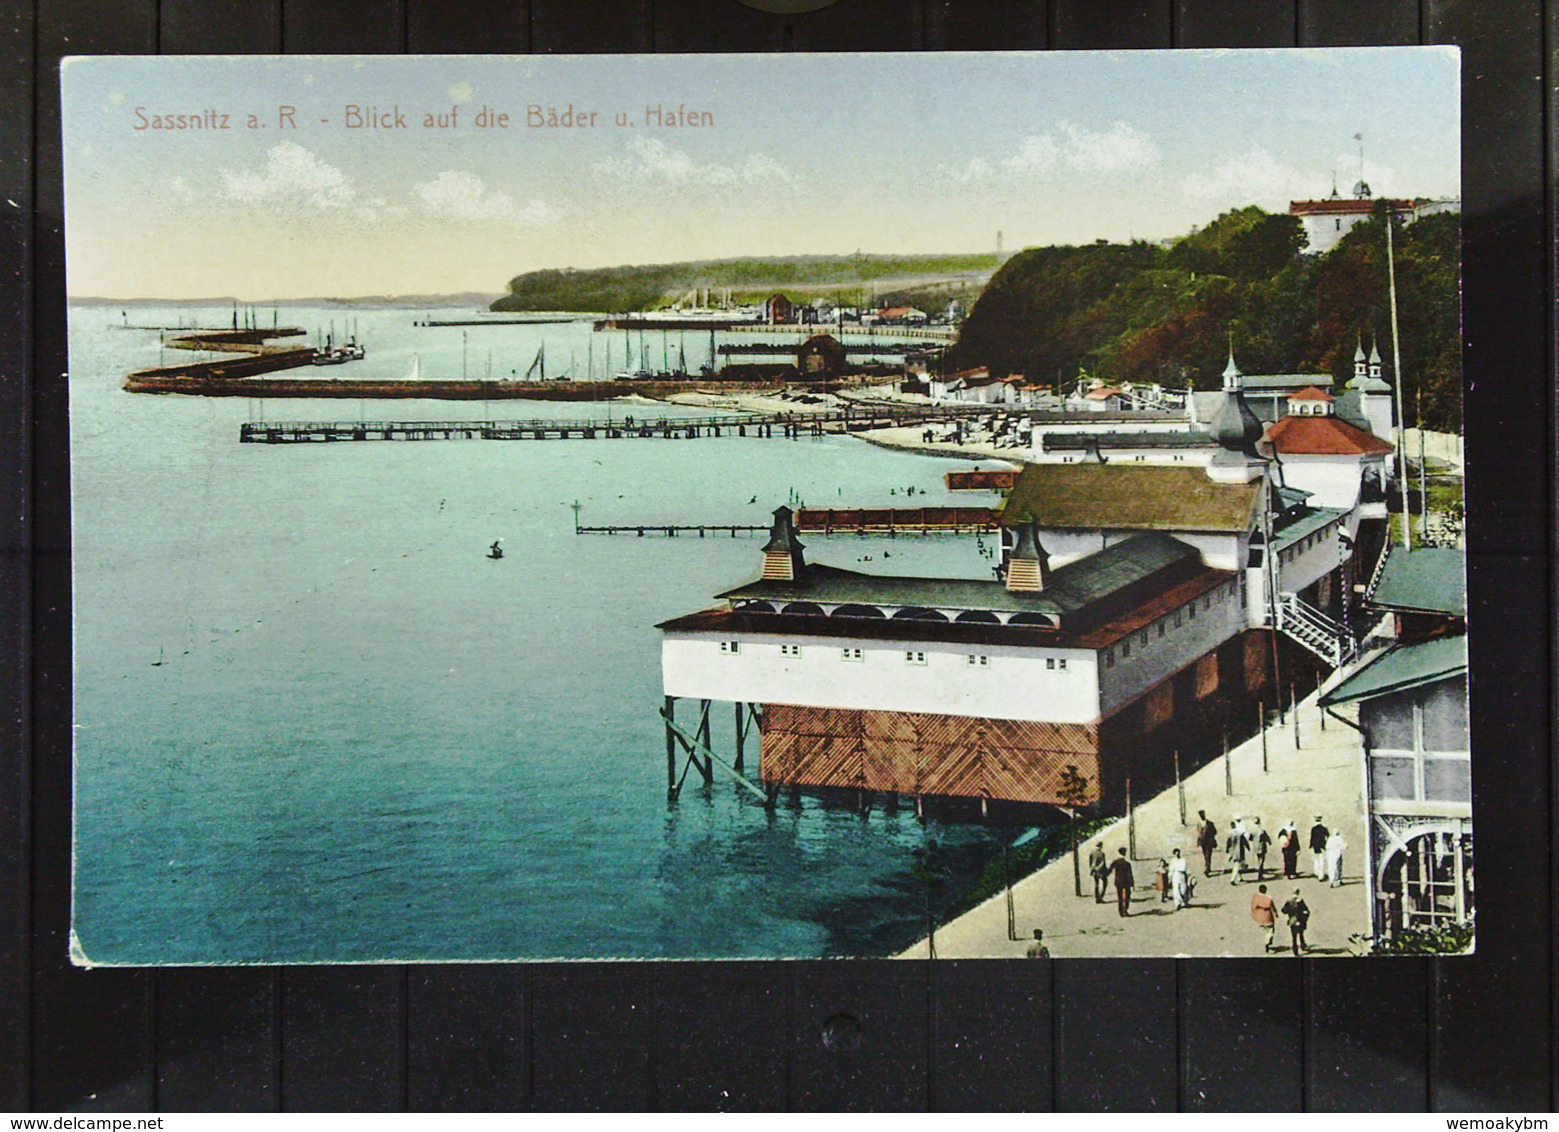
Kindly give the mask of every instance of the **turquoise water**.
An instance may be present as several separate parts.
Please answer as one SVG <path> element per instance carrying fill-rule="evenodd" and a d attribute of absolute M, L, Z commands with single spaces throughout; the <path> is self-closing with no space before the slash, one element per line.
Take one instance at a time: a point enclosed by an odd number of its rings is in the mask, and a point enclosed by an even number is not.
<path fill-rule="evenodd" d="M 756 575 L 761 540 L 574 536 L 572 502 L 585 522 L 765 522 L 776 504 L 902 505 L 908 484 L 943 504 L 946 463 L 845 439 L 378 443 L 289 446 L 238 445 L 245 419 L 352 419 L 356 401 L 207 399 L 129 395 L 117 388 L 126 369 L 157 363 L 158 334 L 117 328 L 119 310 L 76 308 L 71 315 L 77 746 L 76 930 L 89 959 L 109 963 L 886 955 L 921 935 L 925 897 L 910 872 L 926 837 L 938 839 L 954 872 L 975 868 L 1003 832 L 877 812 L 868 819 L 814 798 L 767 813 L 726 780 L 666 804 L 657 622 L 711 604 L 710 594 Z M 420 311 L 378 311 L 356 316 L 370 358 L 328 376 L 402 376 L 415 354 L 427 376 L 481 375 L 489 348 L 524 371 L 545 336 L 548 362 L 588 353 L 588 327 L 413 328 Z M 871 540 L 813 538 L 813 559 L 872 569 L 888 550 L 894 572 L 987 575 L 972 539 Z M 600 415 L 601 405 L 407 402 L 362 405 L 372 419 Z M 341 311 L 281 311 L 284 323 L 347 329 Z M 138 310 L 131 323 L 187 322 L 192 312 Z M 716 705 L 716 741 L 729 749 L 730 705 Z M 617 403 L 613 413 L 662 414 L 666 407 Z M 225 325 L 229 311 L 195 312 L 205 325 Z M 484 553 L 500 537 L 507 555 L 493 562 Z"/>

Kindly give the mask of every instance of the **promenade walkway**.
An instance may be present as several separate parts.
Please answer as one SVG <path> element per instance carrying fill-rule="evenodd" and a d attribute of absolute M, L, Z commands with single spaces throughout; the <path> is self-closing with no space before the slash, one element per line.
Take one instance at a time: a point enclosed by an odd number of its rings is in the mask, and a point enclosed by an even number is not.
<path fill-rule="evenodd" d="M 1370 917 L 1364 880 L 1366 831 L 1359 733 L 1330 718 L 1323 731 L 1314 695 L 1299 704 L 1299 749 L 1295 750 L 1293 719 L 1267 730 L 1268 769 L 1263 773 L 1260 735 L 1229 753 L 1233 795 L 1226 795 L 1223 759 L 1217 758 L 1184 781 L 1188 824 L 1182 826 L 1174 787 L 1136 807 L 1136 887 L 1128 919 L 1119 917 L 1112 889 L 1103 904 L 1095 902 L 1086 868 L 1087 851 L 1101 840 L 1110 859 L 1129 842 L 1124 818 L 1096 835 L 1082 847 L 1084 897 L 1074 896 L 1072 860 L 1067 855 L 1013 886 L 1018 941 L 1010 941 L 1004 893 L 935 930 L 937 958 L 1023 957 L 1035 928 L 1042 928 L 1052 957 L 1262 956 L 1264 936 L 1250 915 L 1250 901 L 1258 886 L 1251 871 L 1245 884 L 1233 885 L 1221 847 L 1234 815 L 1260 819 L 1275 841 L 1266 861 L 1268 893 L 1280 908 L 1297 886 L 1312 912 L 1307 937 L 1313 956 L 1357 954 L 1362 950 L 1349 937 L 1369 932 Z M 1318 814 L 1329 828 L 1341 828 L 1347 842 L 1342 885 L 1334 889 L 1313 876 L 1307 835 Z M 1189 861 L 1196 888 L 1191 907 L 1177 911 L 1151 887 L 1157 862 L 1178 846 Z M 1278 830 L 1289 820 L 1298 824 L 1302 837 L 1298 881 L 1284 881 L 1276 843 Z M 1220 846 L 1213 859 L 1214 876 L 1204 877 L 1201 854 L 1194 843 L 1198 809 L 1218 825 Z M 926 958 L 928 946 L 924 939 L 898 957 Z M 1290 937 L 1280 915 L 1276 940 L 1286 946 Z"/>

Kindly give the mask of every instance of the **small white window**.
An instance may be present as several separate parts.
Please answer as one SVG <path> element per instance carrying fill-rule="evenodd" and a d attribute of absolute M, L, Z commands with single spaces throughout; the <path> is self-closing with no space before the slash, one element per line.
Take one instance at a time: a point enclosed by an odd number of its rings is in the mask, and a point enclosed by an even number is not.
<path fill-rule="evenodd" d="M 978 667 L 989 667 L 990 658 L 986 655 L 978 655 L 972 654 L 967 657 L 967 662 L 969 666 Z"/>
<path fill-rule="evenodd" d="M 740 652 L 740 641 L 722 641 L 720 644 L 720 652 L 723 654 L 734 655 Z"/>
<path fill-rule="evenodd" d="M 1166 623 L 1161 619 L 1157 624 L 1157 635 L 1161 638 L 1165 636 L 1166 632 Z"/>
<path fill-rule="evenodd" d="M 1113 651 L 1110 649 L 1106 649 L 1104 654 L 1107 668 L 1113 667 L 1115 663 L 1115 659 Z"/>
<path fill-rule="evenodd" d="M 1067 671 L 1068 666 L 1068 662 L 1066 658 L 1062 658 L 1057 661 L 1057 666 L 1060 671 Z"/>
<path fill-rule="evenodd" d="M 1057 666 L 1055 658 L 1046 658 L 1046 669 L 1051 671 L 1055 670 Z"/>
<path fill-rule="evenodd" d="M 1196 603 L 1194 599 L 1188 606 L 1188 619 L 1195 619 L 1197 615 Z"/>
<path fill-rule="evenodd" d="M 782 656 L 797 657 L 801 656 L 801 645 L 783 644 L 780 647 L 780 652 Z"/>
<path fill-rule="evenodd" d="M 921 665 L 926 664 L 926 654 L 921 651 L 905 651 L 905 658 L 906 663 Z"/>
<path fill-rule="evenodd" d="M 1128 658 L 1131 654 L 1131 643 L 1129 638 L 1122 641 L 1121 646 L 1120 655 L 1122 659 Z"/>
<path fill-rule="evenodd" d="M 853 648 L 847 647 L 842 649 L 842 660 L 846 661 L 855 662 L 863 661 L 864 657 L 862 648 Z"/>
<path fill-rule="evenodd" d="M 1148 643 L 1148 634 L 1146 629 L 1139 634 L 1139 647 L 1146 647 Z"/>

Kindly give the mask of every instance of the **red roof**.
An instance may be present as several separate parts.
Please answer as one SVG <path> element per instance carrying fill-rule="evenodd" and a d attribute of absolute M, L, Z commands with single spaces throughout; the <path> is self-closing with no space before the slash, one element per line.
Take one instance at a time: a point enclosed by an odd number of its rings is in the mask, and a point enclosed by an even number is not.
<path fill-rule="evenodd" d="M 1320 388 L 1313 386 L 1309 386 L 1288 395 L 1290 400 L 1335 402 L 1334 397 Z"/>
<path fill-rule="evenodd" d="M 1291 201 L 1289 211 L 1291 215 L 1370 214 L 1376 201 L 1372 198 L 1335 199 L 1304 201 Z M 1384 201 L 1395 211 L 1408 211 L 1414 207 L 1414 201 L 1403 199 L 1389 199 Z"/>
<path fill-rule="evenodd" d="M 1286 416 L 1268 427 L 1267 438 L 1280 455 L 1373 455 L 1393 452 L 1392 446 L 1369 433 L 1335 417 L 1319 416 Z"/>
<path fill-rule="evenodd" d="M 1123 395 L 1124 390 L 1114 387 L 1103 387 L 1089 392 L 1086 396 L 1089 399 L 1105 400 L 1111 397 Z"/>

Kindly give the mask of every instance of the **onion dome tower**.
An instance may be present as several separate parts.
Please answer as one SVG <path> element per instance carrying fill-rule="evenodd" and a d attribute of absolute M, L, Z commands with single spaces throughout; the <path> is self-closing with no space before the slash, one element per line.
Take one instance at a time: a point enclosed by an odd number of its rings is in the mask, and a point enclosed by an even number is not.
<path fill-rule="evenodd" d="M 1223 400 L 1212 426 L 1212 434 L 1220 449 L 1208 464 L 1208 476 L 1218 482 L 1250 482 L 1262 474 L 1265 462 L 1255 449 L 1263 434 L 1263 426 L 1245 400 L 1241 373 L 1234 359 L 1231 345 L 1228 362 L 1223 373 Z"/>

